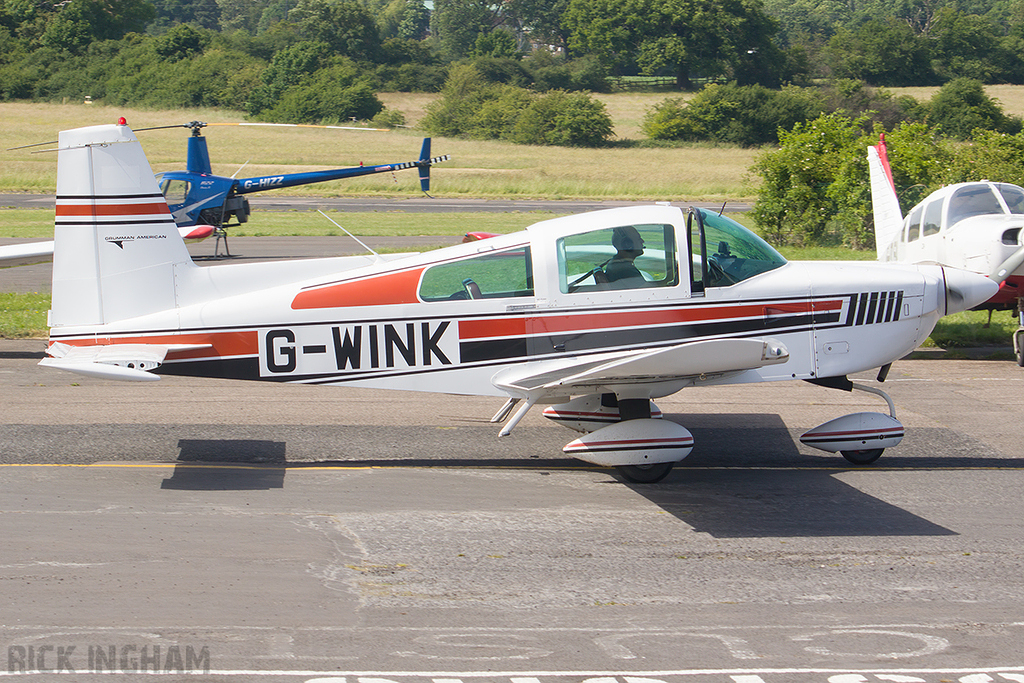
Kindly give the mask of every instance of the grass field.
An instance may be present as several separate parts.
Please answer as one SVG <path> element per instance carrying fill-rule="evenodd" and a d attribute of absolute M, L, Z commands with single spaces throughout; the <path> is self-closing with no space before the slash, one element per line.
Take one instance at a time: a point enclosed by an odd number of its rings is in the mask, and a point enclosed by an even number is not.
<path fill-rule="evenodd" d="M 470 231 L 481 231 L 503 234 L 520 230 L 532 224 L 559 215 L 548 212 L 485 213 L 324 212 L 348 231 L 363 236 L 448 235 L 461 235 Z M 229 229 L 230 236 L 332 236 L 344 233 L 318 213 L 305 211 L 292 212 L 260 211 L 255 213 L 247 224 Z M 34 209 L 0 209 L 0 237 L 53 239 L 54 210 Z"/>
<path fill-rule="evenodd" d="M 698 145 L 669 149 L 645 149 L 623 146 L 595 150 L 512 145 L 508 143 L 435 138 L 432 153 L 452 155 L 452 160 L 433 168 L 433 191 L 444 196 L 649 199 L 653 200 L 750 199 L 754 192 L 746 173 L 757 152 L 739 148 Z M 210 125 L 205 131 L 215 174 L 233 175 L 245 164 L 241 177 L 372 163 L 412 161 L 419 153 L 421 132 L 409 127 L 386 132 Z M 196 119 L 215 124 L 242 122 L 240 113 L 203 110 L 173 111 L 141 111 L 95 105 L 0 103 L 0 117 L 5 124 L 0 131 L 0 160 L 5 170 L 0 177 L 0 191 L 54 192 L 56 159 L 48 144 L 35 149 L 8 150 L 16 146 L 55 140 L 58 130 L 113 121 L 124 115 L 134 128 L 179 124 Z M 406 171 L 288 189 L 289 194 L 414 196 L 420 193 L 415 173 Z M 187 129 L 139 132 L 149 160 L 156 172 L 184 167 Z M 663 95 L 604 95 L 614 116 L 619 139 L 638 139 L 638 127 L 646 108 L 663 99 Z M 402 94 L 381 97 L 415 124 L 432 95 Z"/>
<path fill-rule="evenodd" d="M 241 112 L 209 110 L 146 111 L 84 104 L 0 103 L 0 165 L 0 192 L 16 191 L 53 193 L 55 182 L 55 157 L 48 144 L 28 150 L 8 148 L 54 140 L 59 130 L 114 121 L 124 115 L 134 128 L 181 124 L 197 119 L 212 124 L 204 130 L 216 174 L 231 175 L 243 167 L 242 176 L 313 170 L 367 163 L 386 163 L 412 160 L 418 155 L 421 133 L 416 126 L 437 94 L 409 93 L 381 93 L 382 102 L 405 116 L 408 127 L 382 132 L 221 125 L 243 122 Z M 433 144 L 434 154 L 451 154 L 454 159 L 433 169 L 434 190 L 447 196 L 685 200 L 749 200 L 755 195 L 755 181 L 747 172 L 758 151 L 728 146 L 694 144 L 671 149 L 638 147 L 625 144 L 597 150 L 512 145 L 508 143 L 437 138 Z M 288 189 L 289 194 L 326 195 L 373 195 L 416 196 L 419 192 L 414 172 L 399 172 Z M 646 111 L 673 94 L 663 93 L 596 94 L 612 116 L 617 142 L 641 141 L 640 127 Z M 139 132 L 141 141 L 156 172 L 184 168 L 187 129 Z M 986 91 L 1001 102 L 1008 114 L 1024 115 L 1024 86 L 989 86 Z M 894 88 L 893 92 L 928 100 L 938 88 Z"/>
<path fill-rule="evenodd" d="M 149 111 L 76 104 L 0 103 L 0 164 L 0 192 L 54 192 L 56 158 L 51 145 L 15 150 L 10 147 L 55 140 L 58 130 L 112 122 L 124 115 L 134 128 L 179 124 L 198 119 L 212 124 L 204 130 L 216 174 L 232 175 L 244 166 L 240 177 L 374 163 L 409 161 L 418 155 L 421 133 L 414 128 L 436 94 L 384 93 L 381 98 L 389 108 L 402 112 L 410 127 L 383 133 L 303 128 L 288 129 L 226 125 L 243 121 L 241 113 L 209 110 Z M 668 200 L 751 200 L 755 191 L 747 170 L 758 152 L 734 147 L 694 145 L 670 149 L 649 149 L 626 145 L 597 150 L 518 146 L 500 142 L 436 138 L 432 153 L 453 155 L 453 160 L 433 168 L 433 192 L 451 197 L 584 198 Z M 451 235 L 473 230 L 505 233 L 553 216 L 545 213 L 491 214 L 344 213 L 332 216 L 349 230 L 358 235 Z M 289 189 L 286 193 L 320 196 L 355 195 L 419 196 L 415 173 L 401 172 Z M 943 319 L 933 336 L 941 346 L 1005 343 L 1016 324 L 1006 313 L 996 314 L 991 328 L 984 329 L 974 312 Z M 0 294 L 0 336 L 44 336 L 49 296 Z M 333 235 L 341 232 L 316 214 L 259 212 L 249 224 L 231 233 L 235 235 Z M 646 110 L 670 96 L 665 93 L 598 94 L 614 121 L 618 141 L 641 140 L 640 125 Z M 154 171 L 184 168 L 187 129 L 139 132 Z M 0 237 L 52 238 L 53 210 L 0 209 Z M 874 253 L 838 249 L 788 250 L 782 250 L 788 259 L 874 259 Z M 1010 114 L 1024 115 L 1024 86 L 991 86 L 986 89 Z M 893 92 L 927 100 L 938 88 L 895 88 Z"/>

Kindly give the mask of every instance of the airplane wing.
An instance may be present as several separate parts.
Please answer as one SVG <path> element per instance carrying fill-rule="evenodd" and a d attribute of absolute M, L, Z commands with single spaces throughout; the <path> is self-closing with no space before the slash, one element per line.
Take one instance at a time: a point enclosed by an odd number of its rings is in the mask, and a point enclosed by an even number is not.
<path fill-rule="evenodd" d="M 72 346 L 58 342 L 49 345 L 47 353 L 51 356 L 40 361 L 39 365 L 67 371 L 96 378 L 135 381 L 158 381 L 160 377 L 150 372 L 160 366 L 169 351 L 179 351 L 209 348 L 211 344 L 170 344 L 166 345 L 138 344 L 102 345 L 84 347 Z"/>
<path fill-rule="evenodd" d="M 504 437 L 536 402 L 545 397 L 608 391 L 607 387 L 630 385 L 654 385 L 712 375 L 726 375 L 784 362 L 789 358 L 788 348 L 774 339 L 750 339 L 724 339 L 682 343 L 670 347 L 619 352 L 586 359 L 570 358 L 534 362 L 500 371 L 492 379 L 492 383 L 509 394 L 513 401 L 526 398 L 526 403 L 515 415 L 501 432 Z"/>
<path fill-rule="evenodd" d="M 52 259 L 54 248 L 54 240 L 0 246 L 0 262 L 7 266 L 13 266 L 46 261 Z M 208 225 L 197 225 L 178 228 L 179 233 L 186 242 L 197 242 L 207 238 L 213 234 L 214 228 Z"/>

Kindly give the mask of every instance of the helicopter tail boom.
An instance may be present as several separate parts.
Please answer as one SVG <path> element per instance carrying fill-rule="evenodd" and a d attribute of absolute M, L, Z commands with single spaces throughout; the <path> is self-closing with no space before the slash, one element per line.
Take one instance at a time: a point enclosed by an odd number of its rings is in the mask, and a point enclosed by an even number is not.
<path fill-rule="evenodd" d="M 235 194 L 246 194 L 254 192 L 291 187 L 300 185 L 415 168 L 420 168 L 420 182 L 424 192 L 429 191 L 429 170 L 432 165 L 450 159 L 448 155 L 430 158 L 430 138 L 425 138 L 419 159 L 415 161 L 378 165 L 334 169 L 330 170 L 265 176 L 237 179 L 233 190 Z"/>

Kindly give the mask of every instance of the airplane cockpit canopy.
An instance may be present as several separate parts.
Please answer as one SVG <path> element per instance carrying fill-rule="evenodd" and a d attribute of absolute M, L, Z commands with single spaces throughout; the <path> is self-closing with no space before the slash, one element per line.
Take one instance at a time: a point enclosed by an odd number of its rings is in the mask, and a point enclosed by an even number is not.
<path fill-rule="evenodd" d="M 727 286 L 785 265 L 787 261 L 782 255 L 761 238 L 737 222 L 725 216 L 702 209 L 697 209 L 700 215 L 704 237 L 706 255 L 708 263 L 708 275 L 705 286 Z M 699 256 L 699 246 L 693 245 L 693 253 L 696 261 Z"/>
<path fill-rule="evenodd" d="M 962 220 L 976 215 L 997 214 L 1024 214 L 1024 190 L 1018 186 L 1006 184 L 974 183 L 957 188 L 950 197 L 947 210 L 946 226 L 951 227 Z"/>
<path fill-rule="evenodd" d="M 939 233 L 943 229 L 947 229 L 968 218 L 985 215 L 1024 215 L 1024 189 L 1013 184 L 984 182 L 971 182 L 936 191 L 914 208 L 905 220 L 903 237 L 904 241 L 911 242 L 919 238 Z"/>

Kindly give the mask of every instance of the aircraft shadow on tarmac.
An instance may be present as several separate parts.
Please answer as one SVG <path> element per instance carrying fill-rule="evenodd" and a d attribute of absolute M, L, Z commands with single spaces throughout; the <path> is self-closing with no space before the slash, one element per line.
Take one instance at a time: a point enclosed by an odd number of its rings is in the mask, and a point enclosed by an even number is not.
<path fill-rule="evenodd" d="M 754 472 L 744 469 L 701 470 L 691 471 L 679 467 L 661 485 L 651 486 L 629 484 L 630 488 L 693 528 L 717 538 L 947 536 L 956 532 L 929 521 L 911 512 L 866 493 L 838 479 L 835 472 L 820 470 L 765 470 Z"/>
<path fill-rule="evenodd" d="M 180 453 L 177 465 L 171 477 L 162 481 L 161 489 L 192 490 L 261 490 L 283 488 L 287 464 L 285 456 L 286 444 L 282 442 L 263 440 L 199 440 L 183 439 L 178 442 Z M 229 467 L 221 466 L 211 467 L 210 463 L 231 462 Z"/>
<path fill-rule="evenodd" d="M 730 423 L 748 425 L 741 429 L 723 428 L 729 416 L 715 415 L 709 420 L 688 416 L 686 421 L 702 425 L 693 429 L 699 447 L 659 485 L 623 484 L 694 529 L 718 538 L 787 537 L 929 536 L 957 535 L 955 532 L 862 491 L 836 477 L 846 472 L 859 471 L 837 455 L 810 455 L 799 450 L 795 436 L 776 415 L 736 415 Z M 250 490 L 282 488 L 287 469 L 311 467 L 418 469 L 441 468 L 551 470 L 600 470 L 574 459 L 529 457 L 364 459 L 357 457 L 342 460 L 286 461 L 286 441 L 234 439 L 183 439 L 178 442 L 180 453 L 174 474 L 162 482 L 163 489 L 218 490 Z M 1024 467 L 1023 458 L 1006 458 L 949 429 L 932 429 L 925 432 L 908 456 L 885 456 L 879 468 L 940 469 Z M 931 442 L 940 442 L 959 456 L 913 455 L 922 452 L 933 454 Z"/>

